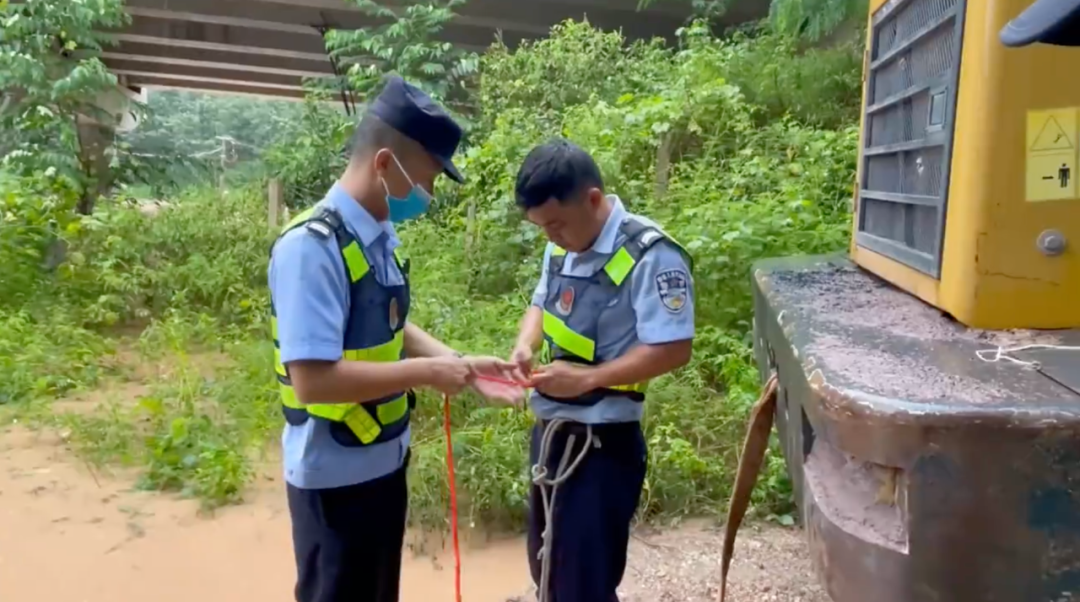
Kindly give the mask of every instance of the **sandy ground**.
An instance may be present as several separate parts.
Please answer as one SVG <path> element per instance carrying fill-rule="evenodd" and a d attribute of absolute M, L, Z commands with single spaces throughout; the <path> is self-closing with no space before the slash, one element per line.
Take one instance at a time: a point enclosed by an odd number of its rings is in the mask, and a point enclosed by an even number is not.
<path fill-rule="evenodd" d="M 234 602 L 238 600 L 289 602 L 294 575 L 288 521 L 279 483 L 268 479 L 245 505 L 223 509 L 210 518 L 198 515 L 196 502 L 154 493 L 136 492 L 122 475 L 97 475 L 71 455 L 56 438 L 12 428 L 0 432 L 0 600 L 33 600 L 37 602 L 127 602 L 146 599 L 156 602 Z M 640 531 L 635 535 L 622 595 L 624 602 L 711 602 L 717 599 L 721 534 L 701 524 L 693 524 L 660 533 Z M 827 602 L 811 573 L 801 533 L 787 529 L 751 525 L 741 532 L 728 597 L 733 602 Z M 522 539 L 511 539 L 467 546 L 463 558 L 464 598 L 469 602 L 528 600 L 529 582 Z M 445 553 L 437 557 L 408 555 L 403 568 L 402 602 L 452 601 L 452 562 Z"/>

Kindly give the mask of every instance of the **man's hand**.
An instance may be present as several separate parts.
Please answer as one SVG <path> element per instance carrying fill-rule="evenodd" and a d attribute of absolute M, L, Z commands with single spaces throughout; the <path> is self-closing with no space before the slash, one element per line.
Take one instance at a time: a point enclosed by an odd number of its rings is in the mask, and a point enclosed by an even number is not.
<path fill-rule="evenodd" d="M 469 356 L 465 358 L 477 376 L 472 385 L 476 391 L 489 400 L 502 402 L 514 406 L 520 405 L 525 393 L 525 387 L 521 384 L 517 384 L 521 380 L 517 374 L 516 365 L 496 357 L 484 356 Z M 489 380 L 482 377 L 488 377 L 495 380 Z"/>
<path fill-rule="evenodd" d="M 475 370 L 477 374 L 500 378 L 508 378 L 516 366 L 512 363 L 494 356 L 465 356 L 463 359 Z"/>
<path fill-rule="evenodd" d="M 516 369 L 518 378 L 523 381 L 530 379 L 532 374 L 533 350 L 527 345 L 517 345 L 513 351 L 510 358 L 510 362 L 513 363 Z"/>
<path fill-rule="evenodd" d="M 580 396 L 596 388 L 593 384 L 593 369 L 589 367 L 560 361 L 556 361 L 548 365 L 537 368 L 532 374 L 532 383 L 539 393 L 556 398 L 571 398 Z"/>
<path fill-rule="evenodd" d="M 423 359 L 425 372 L 426 370 L 425 384 L 434 388 L 445 394 L 454 395 L 474 382 L 477 374 L 475 369 L 467 359 L 454 356 L 440 356 Z"/>

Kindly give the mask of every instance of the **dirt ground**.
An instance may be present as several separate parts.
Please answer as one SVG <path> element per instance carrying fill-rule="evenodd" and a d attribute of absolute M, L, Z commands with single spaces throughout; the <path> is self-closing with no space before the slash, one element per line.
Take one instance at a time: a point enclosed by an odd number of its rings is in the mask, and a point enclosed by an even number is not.
<path fill-rule="evenodd" d="M 246 504 L 218 511 L 211 517 L 199 516 L 196 503 L 160 494 L 133 491 L 124 475 L 100 475 L 71 455 L 58 438 L 13 427 L 0 432 L 0 600 L 34 600 L 38 602 L 128 602 L 141 599 L 159 602 L 234 602 L 238 600 L 289 602 L 294 575 L 288 521 L 280 482 L 267 478 Z M 630 561 L 621 592 L 624 602 L 711 602 L 717 599 L 721 535 L 704 524 L 690 524 L 664 532 L 637 532 L 632 543 Z M 749 526 L 740 534 L 728 598 L 733 602 L 828 602 L 812 575 L 800 532 L 771 526 Z M 462 559 L 464 598 L 469 602 L 502 602 L 531 599 L 523 541 L 517 538 L 466 546 Z M 444 552 L 435 557 L 407 554 L 402 577 L 402 602 L 453 600 L 452 560 Z"/>

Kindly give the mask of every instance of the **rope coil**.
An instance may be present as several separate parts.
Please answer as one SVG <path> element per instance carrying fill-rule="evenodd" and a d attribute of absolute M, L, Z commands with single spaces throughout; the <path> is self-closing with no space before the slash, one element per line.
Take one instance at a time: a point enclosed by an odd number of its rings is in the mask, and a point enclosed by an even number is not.
<path fill-rule="evenodd" d="M 550 602 L 550 585 L 551 555 L 553 544 L 553 518 L 556 498 L 559 486 L 571 476 L 586 456 L 590 448 L 600 446 L 600 440 L 594 437 L 591 425 L 586 425 L 585 443 L 574 460 L 567 466 L 577 437 L 574 433 L 569 434 L 559 465 L 553 478 L 548 478 L 547 461 L 551 452 L 551 445 L 555 435 L 562 426 L 570 421 L 563 419 L 553 419 L 544 426 L 536 464 L 531 467 L 532 481 L 540 489 L 545 522 L 542 534 L 542 545 L 538 555 L 541 565 L 541 577 L 538 589 L 538 602 Z"/>

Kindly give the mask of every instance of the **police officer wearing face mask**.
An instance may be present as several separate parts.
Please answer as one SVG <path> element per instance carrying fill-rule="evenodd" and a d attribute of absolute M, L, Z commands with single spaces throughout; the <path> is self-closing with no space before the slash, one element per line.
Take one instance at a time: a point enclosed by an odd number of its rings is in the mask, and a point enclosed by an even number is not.
<path fill-rule="evenodd" d="M 618 602 L 616 592 L 625 568 L 630 524 L 637 506 L 646 471 L 646 449 L 640 423 L 649 380 L 683 366 L 690 360 L 695 328 L 690 255 L 651 220 L 628 212 L 618 197 L 606 194 L 598 166 L 585 151 L 567 141 L 557 140 L 531 150 L 517 174 L 515 198 L 529 220 L 543 229 L 548 239 L 539 282 L 523 322 L 512 358 L 523 372 L 531 374 L 535 389 L 529 403 L 538 420 L 533 430 L 530 458 L 534 477 L 529 510 L 528 557 L 541 602 Z M 533 370 L 533 357 L 540 349 L 542 365 Z M 569 476 L 559 470 L 571 466 Z"/>
<path fill-rule="evenodd" d="M 453 395 L 469 385 L 488 395 L 478 375 L 509 377 L 512 365 L 497 358 L 463 356 L 410 322 L 409 261 L 402 259 L 393 224 L 418 217 L 430 208 L 435 178 L 443 174 L 460 183 L 462 178 L 452 161 L 463 131 L 427 94 L 394 76 L 371 105 L 355 130 L 349 167 L 321 201 L 287 225 L 273 247 L 269 269 L 277 377 L 286 424 L 282 438 L 285 476 L 298 577 L 294 594 L 298 602 L 397 602 L 407 503 L 406 471 L 410 440 L 409 417 L 414 404 L 413 388 L 428 387 Z"/>

